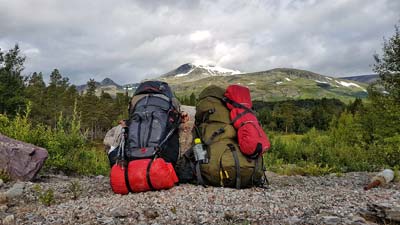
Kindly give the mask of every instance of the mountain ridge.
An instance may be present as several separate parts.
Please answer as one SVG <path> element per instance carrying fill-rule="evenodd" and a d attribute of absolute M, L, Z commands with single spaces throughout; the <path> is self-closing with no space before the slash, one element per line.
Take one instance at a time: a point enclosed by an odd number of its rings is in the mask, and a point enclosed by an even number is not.
<path fill-rule="evenodd" d="M 377 74 L 369 74 L 365 75 L 361 75 L 351 76 L 341 77 L 341 79 L 351 80 L 361 82 L 370 84 L 376 82 L 379 77 L 379 75 Z"/>
<path fill-rule="evenodd" d="M 367 84 L 361 82 L 334 77 L 326 76 L 313 72 L 305 70 L 289 68 L 276 68 L 263 71 L 244 73 L 237 70 L 233 70 L 211 65 L 211 66 L 190 63 L 186 63 L 158 77 L 150 80 L 161 80 L 169 83 L 178 96 L 187 96 L 193 93 L 197 95 L 207 86 L 213 84 L 225 87 L 231 84 L 239 84 L 249 86 L 253 99 L 258 100 L 262 100 L 275 101 L 291 99 L 320 98 L 337 98 L 345 101 L 349 101 L 355 98 L 365 98 L 367 94 L 366 90 Z M 98 86 L 96 94 L 100 95 L 102 91 L 107 92 L 114 96 L 118 93 L 124 93 L 127 91 L 131 95 L 137 87 L 138 83 L 119 85 L 109 78 L 105 78 L 100 82 L 95 82 Z M 81 85 L 80 89 L 86 85 Z"/>

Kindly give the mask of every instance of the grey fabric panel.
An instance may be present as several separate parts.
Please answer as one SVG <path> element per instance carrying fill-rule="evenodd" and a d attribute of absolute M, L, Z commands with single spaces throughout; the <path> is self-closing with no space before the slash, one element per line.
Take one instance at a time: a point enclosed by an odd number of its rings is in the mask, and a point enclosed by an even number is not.
<path fill-rule="evenodd" d="M 137 102 L 134 112 L 129 125 L 129 148 L 140 148 L 145 147 L 156 146 L 164 139 L 167 128 L 168 120 L 168 112 L 170 108 L 170 103 L 164 95 L 148 95 Z"/>

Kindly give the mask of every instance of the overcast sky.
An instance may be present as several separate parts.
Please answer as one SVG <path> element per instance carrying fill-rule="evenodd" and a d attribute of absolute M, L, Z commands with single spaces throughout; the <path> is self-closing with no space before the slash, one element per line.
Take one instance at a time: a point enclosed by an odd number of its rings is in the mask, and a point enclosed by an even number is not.
<path fill-rule="evenodd" d="M 134 1 L 130 0 L 113 1 L 105 0 L 0 0 L 0 48 L 4 51 L 9 49 L 16 43 L 20 44 L 23 54 L 27 56 L 25 74 L 35 71 L 42 71 L 47 79 L 51 70 L 57 68 L 75 84 L 85 83 L 89 78 L 102 79 L 108 76 L 120 84 L 140 81 L 145 78 L 152 78 L 169 71 L 187 62 L 210 64 L 248 72 L 260 71 L 280 67 L 298 68 L 333 76 L 341 76 L 371 73 L 372 55 L 382 48 L 383 37 L 391 37 L 394 32 L 394 25 L 399 23 L 400 15 L 400 0 L 284 0 L 255 0 L 193 1 L 163 0 L 159 1 L 143 0 Z"/>

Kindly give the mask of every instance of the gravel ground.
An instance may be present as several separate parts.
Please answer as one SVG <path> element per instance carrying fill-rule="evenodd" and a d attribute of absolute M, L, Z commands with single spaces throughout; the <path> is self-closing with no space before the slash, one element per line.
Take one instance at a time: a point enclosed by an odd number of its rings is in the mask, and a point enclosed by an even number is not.
<path fill-rule="evenodd" d="M 400 183 L 392 183 L 384 187 L 377 188 L 364 192 L 363 187 L 374 174 L 362 173 L 350 173 L 339 176 L 332 175 L 321 177 L 279 176 L 269 172 L 270 185 L 268 189 L 257 188 L 238 190 L 228 188 L 204 187 L 186 184 L 177 186 L 169 190 L 130 194 L 124 196 L 113 194 L 109 185 L 109 177 L 71 177 L 56 175 L 48 175 L 40 177 L 36 182 L 10 183 L 0 185 L 0 193 L 17 192 L 6 200 L 0 198 L 0 224 L 133 224 L 374 224 L 360 216 L 360 212 L 366 209 L 369 204 L 384 204 L 395 209 L 400 209 Z M 53 188 L 55 202 L 48 206 L 43 205 L 39 200 L 34 186 L 40 186 L 44 190 Z M 78 181 L 82 189 L 82 193 L 75 201 L 69 188 L 72 181 Z M 20 188 L 24 187 L 23 192 L 19 193 L 15 189 Z"/>

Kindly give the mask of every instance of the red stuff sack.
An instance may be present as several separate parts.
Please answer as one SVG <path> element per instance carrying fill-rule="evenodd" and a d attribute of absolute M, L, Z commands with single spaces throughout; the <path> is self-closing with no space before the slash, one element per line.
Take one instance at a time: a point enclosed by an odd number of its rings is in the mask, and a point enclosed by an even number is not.
<path fill-rule="evenodd" d="M 153 160 L 149 159 L 134 160 L 129 163 L 127 168 L 123 168 L 116 164 L 112 167 L 110 177 L 110 183 L 113 191 L 117 194 L 127 194 L 130 192 L 142 192 L 152 190 L 157 190 L 168 189 L 174 186 L 178 181 L 178 179 L 171 163 L 166 163 L 163 158 L 158 158 Z M 126 182 L 128 179 L 128 185 Z"/>
<path fill-rule="evenodd" d="M 241 152 L 248 157 L 255 158 L 264 153 L 270 148 L 270 143 L 267 136 L 262 128 L 259 123 L 259 122 L 254 113 L 251 109 L 252 107 L 252 103 L 249 88 L 239 85 L 230 85 L 225 92 L 225 96 L 224 100 L 230 110 L 230 118 L 234 126 L 238 132 L 238 141 L 240 148 Z"/>

